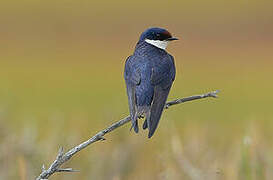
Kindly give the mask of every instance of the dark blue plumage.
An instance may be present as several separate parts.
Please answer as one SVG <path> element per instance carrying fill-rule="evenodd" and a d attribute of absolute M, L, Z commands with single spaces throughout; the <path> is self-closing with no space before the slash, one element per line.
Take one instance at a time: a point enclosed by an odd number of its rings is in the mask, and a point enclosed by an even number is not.
<path fill-rule="evenodd" d="M 159 28 L 151 28 L 143 32 L 137 44 L 133 55 L 129 56 L 126 61 L 125 66 L 124 78 L 126 83 L 132 127 L 134 128 L 135 132 L 138 132 L 138 119 L 141 115 L 145 115 L 146 119 L 143 125 L 143 129 L 149 128 L 148 138 L 152 137 L 156 129 L 171 87 L 175 77 L 175 66 L 173 57 L 165 51 L 165 44 L 172 40 L 175 40 L 167 30 Z"/>

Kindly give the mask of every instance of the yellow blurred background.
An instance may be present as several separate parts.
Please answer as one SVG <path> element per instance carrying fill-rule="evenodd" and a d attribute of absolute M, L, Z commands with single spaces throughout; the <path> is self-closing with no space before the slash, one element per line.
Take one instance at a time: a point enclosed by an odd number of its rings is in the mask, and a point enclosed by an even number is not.
<path fill-rule="evenodd" d="M 147 131 L 142 131 L 138 134 L 129 131 L 129 123 L 106 136 L 107 140 L 92 145 L 70 160 L 64 167 L 72 167 L 81 171 L 70 174 L 59 173 L 52 176 L 51 180 L 72 179 L 138 180 L 206 179 L 254 180 L 273 179 L 273 95 L 272 74 L 273 60 L 273 1 L 244 0 L 218 1 L 214 0 L 204 1 L 199 0 L 191 1 L 121 1 L 89 1 L 85 0 L 75 1 L 68 0 L 58 1 L 49 0 L 43 1 L 28 0 L 24 1 L 0 1 L 0 179 L 34 179 L 40 172 L 43 163 L 47 168 L 54 159 L 60 146 L 67 150 L 85 140 L 112 123 L 128 115 L 127 99 L 123 77 L 124 60 L 132 53 L 141 31 L 153 26 L 165 28 L 181 40 L 170 44 L 167 50 L 175 57 L 177 72 L 175 83 L 170 93 L 169 100 L 220 89 L 219 99 L 204 99 L 176 106 L 164 112 L 158 129 L 152 139 L 147 139 Z"/>

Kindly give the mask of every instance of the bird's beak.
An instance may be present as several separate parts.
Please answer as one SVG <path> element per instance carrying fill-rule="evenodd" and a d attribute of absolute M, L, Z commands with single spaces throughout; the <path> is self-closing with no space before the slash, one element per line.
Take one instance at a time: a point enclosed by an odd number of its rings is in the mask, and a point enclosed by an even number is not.
<path fill-rule="evenodd" d="M 169 41 L 178 40 L 180 39 L 173 37 L 172 37 L 165 40 Z"/>

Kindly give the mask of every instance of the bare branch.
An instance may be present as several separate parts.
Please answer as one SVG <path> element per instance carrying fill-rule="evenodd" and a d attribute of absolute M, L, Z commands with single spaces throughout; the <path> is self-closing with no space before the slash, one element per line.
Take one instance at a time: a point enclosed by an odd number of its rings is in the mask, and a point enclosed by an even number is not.
<path fill-rule="evenodd" d="M 70 168 L 60 168 L 60 166 L 70 159 L 70 158 L 78 152 L 95 142 L 105 140 L 104 135 L 116 129 L 117 128 L 122 126 L 130 121 L 130 116 L 128 116 L 114 123 L 110 126 L 103 130 L 99 132 L 95 135 L 86 141 L 69 150 L 68 152 L 64 153 L 63 148 L 61 147 L 55 160 L 54 161 L 46 171 L 44 164 L 42 167 L 42 171 L 40 175 L 35 179 L 37 180 L 43 180 L 47 179 L 53 174 L 57 172 L 73 172 L 77 171 Z M 216 98 L 219 91 L 218 90 L 216 91 L 210 92 L 205 94 L 192 96 L 172 101 L 166 103 L 165 108 L 166 109 L 167 109 L 171 106 L 186 102 L 204 98 L 211 97 Z"/>
<path fill-rule="evenodd" d="M 174 105 L 182 103 L 189 101 L 200 99 L 206 98 L 209 97 L 217 98 L 217 96 L 218 98 L 217 93 L 221 92 L 218 90 L 204 94 L 200 95 L 196 95 L 180 99 L 179 99 L 172 101 L 166 103 L 165 107 L 166 109 L 171 106 Z"/>

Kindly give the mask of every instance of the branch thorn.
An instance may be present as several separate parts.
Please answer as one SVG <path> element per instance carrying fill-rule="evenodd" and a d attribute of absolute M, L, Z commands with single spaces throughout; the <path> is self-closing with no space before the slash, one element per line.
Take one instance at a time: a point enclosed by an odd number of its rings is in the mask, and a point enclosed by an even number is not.
<path fill-rule="evenodd" d="M 59 151 L 58 152 L 57 159 L 61 159 L 62 158 L 64 154 L 64 150 L 63 147 L 60 147 Z"/>
<path fill-rule="evenodd" d="M 75 170 L 71 168 L 59 168 L 58 167 L 57 172 L 79 172 L 79 170 Z"/>

